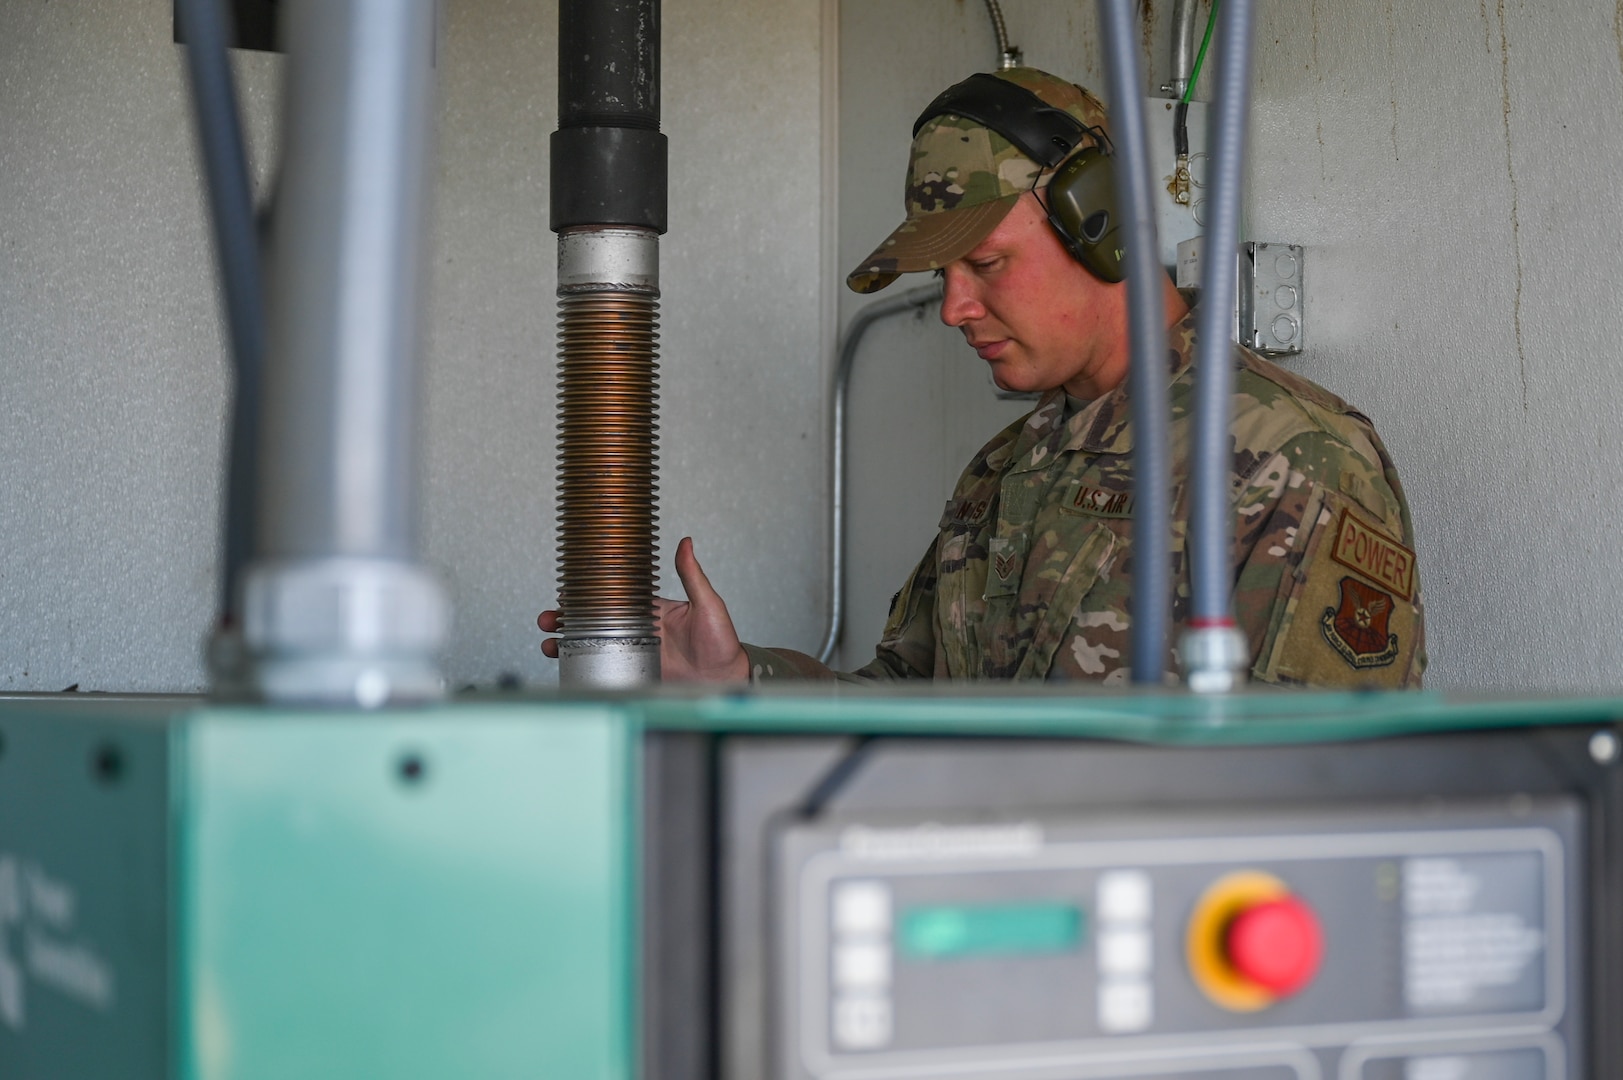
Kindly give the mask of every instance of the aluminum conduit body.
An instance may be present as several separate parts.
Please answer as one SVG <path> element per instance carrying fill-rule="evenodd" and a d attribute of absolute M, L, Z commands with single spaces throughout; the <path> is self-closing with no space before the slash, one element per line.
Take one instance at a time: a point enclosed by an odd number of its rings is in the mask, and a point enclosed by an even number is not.
<path fill-rule="evenodd" d="M 345 702 L 371 707 L 387 701 L 437 696 L 444 688 L 437 662 L 449 625 L 448 604 L 440 583 L 418 562 L 416 485 L 418 312 L 433 98 L 435 0 L 289 0 L 282 14 L 290 61 L 285 86 L 286 138 L 268 253 L 270 280 L 254 560 L 245 578 L 244 629 L 252 687 L 271 699 Z"/>
<path fill-rule="evenodd" d="M 1191 453 L 1191 501 L 1189 545 L 1192 589 L 1190 627 L 1179 646 L 1191 689 L 1204 692 L 1226 692 L 1242 682 L 1249 658 L 1249 644 L 1235 623 L 1232 607 L 1234 511 L 1230 499 L 1232 401 L 1235 369 L 1231 336 L 1237 285 L 1237 253 L 1251 74 L 1252 0 L 1224 0 L 1220 15 L 1214 119 L 1209 128 L 1208 196 L 1210 212 L 1202 274 L 1202 300 L 1198 316 L 1194 429 Z"/>
<path fill-rule="evenodd" d="M 1170 82 L 1163 88 L 1175 98 L 1182 98 L 1192 77 L 1195 55 L 1195 38 L 1198 0 L 1175 0 L 1173 8 L 1171 54 L 1172 77 Z"/>
<path fill-rule="evenodd" d="M 1135 497 L 1133 514 L 1135 582 L 1131 614 L 1131 678 L 1139 684 L 1160 684 L 1165 670 L 1171 604 L 1169 394 L 1163 282 L 1166 274 L 1159 264 L 1154 205 L 1155 178 L 1152 174 L 1138 60 L 1139 38 L 1132 0 L 1099 0 L 1099 19 L 1107 65 L 1117 190 L 1123 202 L 1117 212 L 1126 214 L 1131 360 L 1129 383 L 1134 434 L 1132 451 Z"/>
<path fill-rule="evenodd" d="M 658 235 L 666 229 L 666 138 L 659 131 L 659 6 L 656 0 L 562 0 L 559 11 L 559 128 L 551 139 L 551 226 L 558 235 L 559 353 L 559 603 L 563 624 L 559 642 L 560 684 L 567 687 L 630 689 L 659 680 L 660 666 L 653 605 L 656 537 Z"/>

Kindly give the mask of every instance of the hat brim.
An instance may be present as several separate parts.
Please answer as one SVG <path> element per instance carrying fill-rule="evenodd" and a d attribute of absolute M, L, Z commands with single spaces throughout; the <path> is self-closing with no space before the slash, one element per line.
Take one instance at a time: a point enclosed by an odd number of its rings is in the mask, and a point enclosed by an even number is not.
<path fill-rule="evenodd" d="M 971 206 L 910 216 L 847 276 L 847 286 L 858 293 L 873 293 L 885 288 L 901 274 L 938 269 L 966 255 L 983 241 L 1007 215 L 1021 197 L 1016 193 Z"/>

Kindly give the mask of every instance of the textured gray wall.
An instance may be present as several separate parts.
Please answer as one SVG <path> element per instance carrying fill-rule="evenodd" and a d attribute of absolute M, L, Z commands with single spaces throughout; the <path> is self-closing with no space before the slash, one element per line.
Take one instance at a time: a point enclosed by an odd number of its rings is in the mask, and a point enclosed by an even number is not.
<path fill-rule="evenodd" d="M 213 612 L 225 375 L 210 256 L 169 0 L 12 0 L 0 6 L 0 612 L 0 690 L 194 690 L 205 683 L 200 650 Z M 823 479 L 820 222 L 821 0 L 696 0 L 665 11 L 664 116 L 672 153 L 671 232 L 664 242 L 662 532 L 667 559 L 677 537 L 695 531 L 712 575 L 753 637 L 812 648 L 820 632 Z M 520 0 L 447 0 L 441 58 L 441 116 L 426 377 L 425 554 L 450 580 L 458 614 L 446 670 L 457 686 L 511 672 L 537 683 L 556 677 L 538 651 L 534 614 L 554 600 L 554 238 L 547 228 L 547 137 L 555 125 L 555 4 Z M 279 58 L 248 54 L 237 61 L 261 174 L 271 158 Z"/>
<path fill-rule="evenodd" d="M 1623 234 L 1623 133 L 1614 121 L 1623 95 L 1623 18 L 1609 5 L 1562 0 L 1540 5 L 1445 3 L 1428 0 L 1318 0 L 1259 4 L 1248 236 L 1306 245 L 1307 352 L 1290 366 L 1352 400 L 1374 419 L 1400 466 L 1414 511 L 1427 605 L 1432 687 L 1546 689 L 1618 686 L 1623 655 L 1623 441 L 1617 437 L 1623 369 L 1614 359 L 1623 328 L 1615 293 L 1623 259 L 1611 239 Z M 882 624 L 886 603 L 927 544 L 958 467 L 1008 416 L 983 381 L 960 373 L 979 364 L 953 331 L 920 322 L 874 332 L 853 417 L 853 460 L 896 464 L 858 469 L 853 511 L 848 664 L 863 661 Z M 948 82 L 994 63 L 993 35 L 980 5 L 921 0 L 851 1 L 841 6 L 841 268 L 852 266 L 899 220 L 908 129 L 915 112 Z M 1091 2 L 1006 0 L 1009 33 L 1033 64 L 1102 86 Z M 1153 85 L 1166 76 L 1168 2 L 1143 5 L 1153 13 L 1145 38 Z M 846 295 L 840 311 L 846 319 L 865 299 Z"/>

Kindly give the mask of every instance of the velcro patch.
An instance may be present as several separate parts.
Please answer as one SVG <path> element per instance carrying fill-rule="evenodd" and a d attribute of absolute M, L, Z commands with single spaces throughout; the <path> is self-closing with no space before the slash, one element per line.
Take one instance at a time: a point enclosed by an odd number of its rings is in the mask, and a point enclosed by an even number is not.
<path fill-rule="evenodd" d="M 1017 595 L 1021 583 L 1025 559 L 1024 538 L 993 536 L 987 540 L 987 560 L 988 572 L 984 594 L 985 599 Z"/>
<path fill-rule="evenodd" d="M 1343 509 L 1330 555 L 1336 562 L 1394 593 L 1406 601 L 1412 600 L 1414 595 L 1415 557 L 1413 551 L 1362 520 L 1349 509 Z"/>
<path fill-rule="evenodd" d="M 1254 673 L 1260 680 L 1325 687 L 1396 688 L 1417 684 L 1417 657 L 1422 641 L 1422 613 L 1417 605 L 1418 581 L 1411 550 L 1374 528 L 1349 506 L 1350 498 L 1330 489 L 1316 488 L 1307 502 L 1297 546 L 1302 549 L 1301 562 L 1283 573 L 1267 640 Z"/>
<path fill-rule="evenodd" d="M 943 528 L 953 525 L 978 525 L 985 522 L 994 503 L 993 499 L 982 497 L 966 496 L 949 500 L 946 504 L 941 522 L 938 527 Z"/>
<path fill-rule="evenodd" d="M 1392 596 L 1353 577 L 1341 577 L 1338 605 L 1325 608 L 1320 619 L 1321 629 L 1327 642 L 1355 669 L 1390 666 L 1400 652 L 1400 637 L 1391 630 L 1391 619 L 1396 606 Z"/>
<path fill-rule="evenodd" d="M 1096 517 L 1125 519 L 1132 516 L 1134 499 L 1131 490 L 1115 490 L 1080 483 L 1075 489 L 1062 497 L 1059 505 L 1066 511 Z"/>

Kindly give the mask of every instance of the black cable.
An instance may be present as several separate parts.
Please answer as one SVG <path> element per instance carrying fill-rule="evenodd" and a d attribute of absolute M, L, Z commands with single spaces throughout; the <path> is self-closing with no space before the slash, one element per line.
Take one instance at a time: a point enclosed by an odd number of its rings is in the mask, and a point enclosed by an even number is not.
<path fill-rule="evenodd" d="M 1186 158 L 1189 154 L 1188 127 L 1187 123 L 1188 101 L 1179 101 L 1174 108 L 1174 133 L 1175 155 L 1180 158 Z"/>
<path fill-rule="evenodd" d="M 864 764 L 877 741 L 877 737 L 872 735 L 858 736 L 854 744 L 812 787 L 798 805 L 794 813 L 803 820 L 817 817 Z"/>
<path fill-rule="evenodd" d="M 265 344 L 265 321 L 260 252 L 246 149 L 228 51 L 231 16 L 220 0 L 179 0 L 176 15 L 184 40 L 206 192 L 214 228 L 217 260 L 223 289 L 234 376 L 229 442 L 222 585 L 220 612 L 222 623 L 235 622 L 239 579 L 250 554 L 253 534 L 258 408 Z"/>

